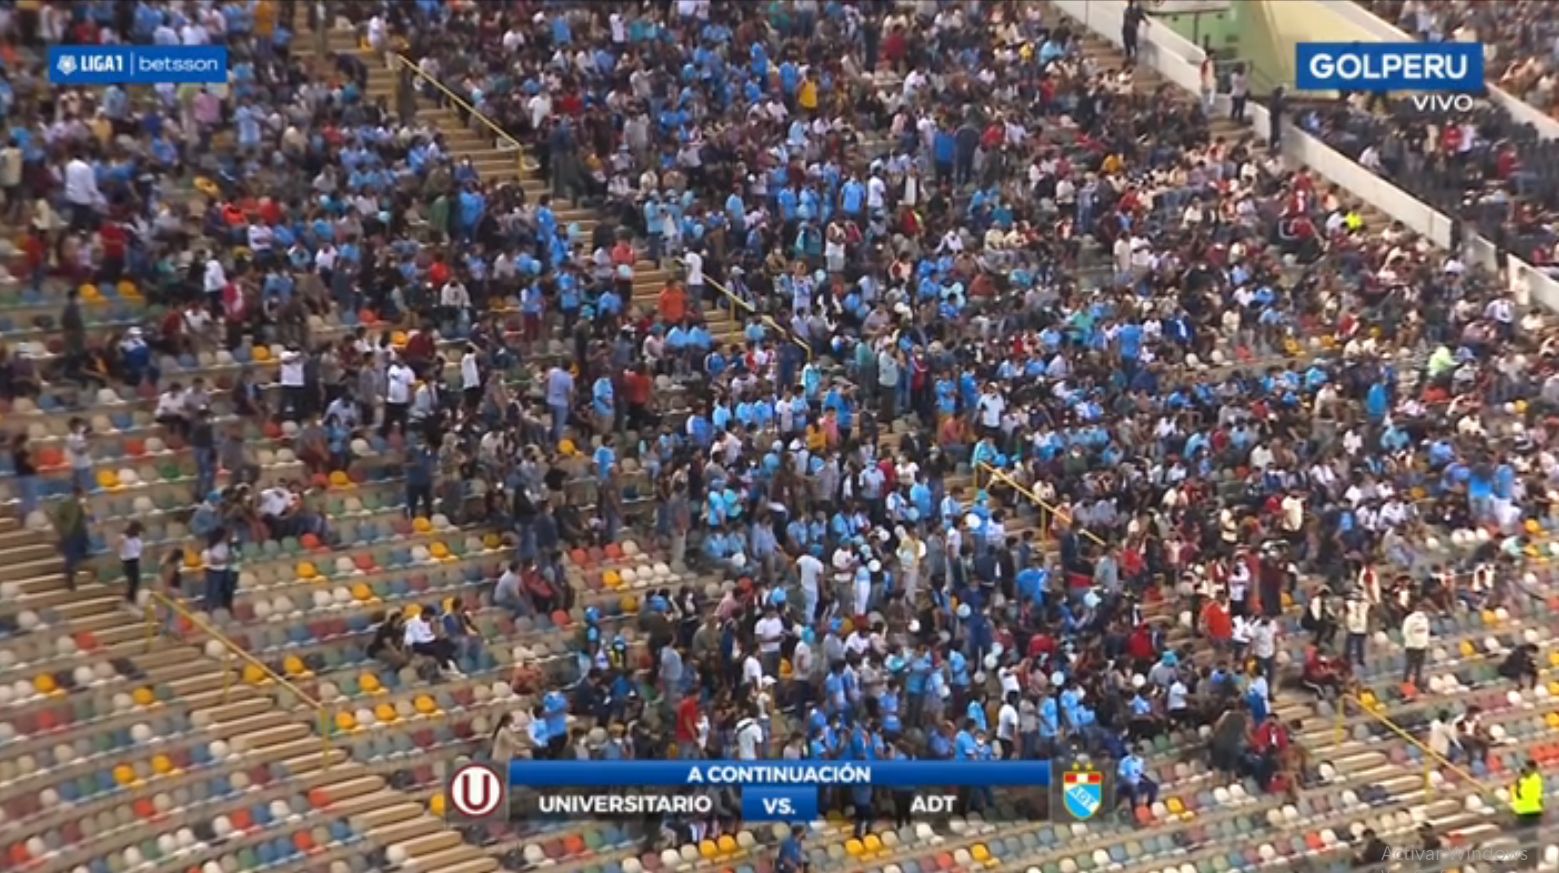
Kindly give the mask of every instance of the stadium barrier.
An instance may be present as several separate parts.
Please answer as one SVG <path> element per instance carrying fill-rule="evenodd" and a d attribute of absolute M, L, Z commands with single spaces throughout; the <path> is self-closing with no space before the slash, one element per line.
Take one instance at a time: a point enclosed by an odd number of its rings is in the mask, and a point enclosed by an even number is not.
<path fill-rule="evenodd" d="M 173 623 L 176 617 L 207 636 L 224 650 L 223 665 L 223 703 L 229 702 L 237 666 L 235 660 L 257 671 L 259 675 L 291 695 L 316 713 L 321 740 L 321 769 L 329 769 L 332 726 L 329 709 L 317 699 L 252 655 L 203 617 L 196 614 L 181 603 L 159 592 L 149 590 L 145 614 L 146 633 L 145 638 L 146 650 L 150 652 L 159 633 Z M 166 618 L 159 620 L 158 607 L 166 611 Z M 169 634 L 176 641 L 186 641 Z"/>
<path fill-rule="evenodd" d="M 444 84 L 426 73 L 413 61 L 403 53 L 396 52 L 391 54 L 392 66 L 405 68 L 415 77 L 437 89 L 446 98 L 467 113 L 467 122 L 474 118 L 495 135 L 497 148 L 514 151 L 519 170 L 522 176 L 525 170 L 523 149 L 519 140 L 511 135 L 498 124 Z"/>
<path fill-rule="evenodd" d="M 1030 488 L 1024 485 L 1005 472 L 983 460 L 974 466 L 973 473 L 973 480 L 976 490 L 980 489 L 981 472 L 987 476 L 989 481 L 998 482 L 1020 494 L 1038 507 L 1041 512 L 1041 522 L 1039 526 L 1042 535 L 1048 538 L 1051 522 L 1055 519 L 1060 519 L 1069 524 L 1073 521 L 1070 512 L 1054 505 L 1042 498 Z M 1109 545 L 1106 541 L 1091 531 L 1084 528 L 1078 528 L 1079 533 L 1101 547 Z"/>
<path fill-rule="evenodd" d="M 1309 167 L 1445 250 L 1450 248 L 1453 220 L 1371 172 L 1291 123 L 1284 125 L 1281 151 L 1291 160 Z M 1191 93 L 1200 91 L 1200 66 L 1205 56 L 1203 50 L 1164 24 L 1150 17 L 1139 40 L 1138 62 Z M 1461 256 L 1469 263 L 1497 273 L 1504 269 L 1511 292 L 1520 301 L 1535 301 L 1559 311 L 1559 281 L 1511 254 L 1501 263 L 1498 247 L 1477 234 L 1466 235 Z M 1052 0 L 1055 6 L 1104 39 L 1121 47 L 1125 0 Z M 1262 142 L 1269 142 L 1270 116 L 1263 101 L 1253 99 L 1246 108 L 1253 134 Z M 1228 95 L 1218 96 L 1218 111 L 1227 112 Z"/>
<path fill-rule="evenodd" d="M 813 352 L 809 344 L 770 316 L 760 312 L 754 304 L 744 299 L 706 273 L 705 283 L 729 300 L 733 308 L 733 316 L 738 309 L 749 317 L 757 315 L 762 323 L 781 337 L 799 347 L 805 353 L 807 360 L 812 360 Z M 672 260 L 686 274 L 686 263 L 681 257 Z"/>
<path fill-rule="evenodd" d="M 1432 774 L 1437 763 L 1466 782 L 1487 798 L 1497 800 L 1493 791 L 1474 775 L 1434 750 L 1365 700 L 1351 693 L 1339 695 L 1336 711 L 1336 739 L 1339 744 L 1346 740 L 1346 715 L 1349 704 L 1374 721 L 1375 721 L 1419 751 L 1422 757 L 1425 803 L 1431 802 L 1433 794 Z"/>

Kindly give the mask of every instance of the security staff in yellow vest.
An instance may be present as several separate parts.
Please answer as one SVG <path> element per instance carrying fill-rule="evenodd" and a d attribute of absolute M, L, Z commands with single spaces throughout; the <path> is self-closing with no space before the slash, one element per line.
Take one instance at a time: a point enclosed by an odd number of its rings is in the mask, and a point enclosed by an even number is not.
<path fill-rule="evenodd" d="M 1510 806 L 1520 826 L 1535 826 L 1541 822 L 1544 808 L 1544 780 L 1534 761 L 1528 760 L 1511 789 Z"/>

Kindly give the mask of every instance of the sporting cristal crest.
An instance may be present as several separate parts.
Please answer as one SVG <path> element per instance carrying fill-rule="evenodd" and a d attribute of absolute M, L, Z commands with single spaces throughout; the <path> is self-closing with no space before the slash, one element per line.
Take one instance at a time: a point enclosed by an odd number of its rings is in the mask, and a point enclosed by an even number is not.
<path fill-rule="evenodd" d="M 1078 821 L 1088 820 L 1099 812 L 1103 804 L 1103 778 L 1101 772 L 1090 770 L 1074 770 L 1064 773 L 1063 794 L 1063 805 L 1068 814 Z"/>

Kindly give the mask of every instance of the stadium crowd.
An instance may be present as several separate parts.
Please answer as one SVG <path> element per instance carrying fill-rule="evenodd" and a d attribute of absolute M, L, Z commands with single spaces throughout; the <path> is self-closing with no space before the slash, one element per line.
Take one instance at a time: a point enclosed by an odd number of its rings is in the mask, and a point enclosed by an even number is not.
<path fill-rule="evenodd" d="M 1372 633 L 1399 629 L 1410 657 L 1403 682 L 1422 683 L 1432 615 L 1520 597 L 1524 536 L 1553 507 L 1556 351 L 1546 318 L 1517 310 L 1498 282 L 1397 226 L 1369 226 L 1360 203 L 1262 150 L 1245 128 L 1219 135 L 1192 96 L 1135 90 L 1133 70 L 1096 67 L 1071 29 L 1038 4 L 588 4 L 331 4 L 377 51 L 397 46 L 515 134 L 540 161 L 556 198 L 596 205 L 607 218 L 586 233 L 557 219 L 558 202 L 484 179 L 417 120 L 409 75 L 395 101 L 363 97 L 369 53 L 324 57 L 293 43 L 287 18 L 314 8 L 261 0 L 252 6 L 76 3 L 4 24 L 89 41 L 224 41 L 235 51 L 231 89 L 46 90 L 24 65 L 0 89 L 12 144 L 0 154 L 0 185 L 28 229 L 23 280 L 138 281 L 164 318 L 90 337 L 72 295 L 55 355 L 4 357 L 2 386 L 14 395 L 38 380 L 137 385 L 201 462 L 192 527 L 205 541 L 205 608 L 231 607 L 239 553 L 271 537 L 332 532 L 310 500 L 313 478 L 348 469 L 371 433 L 405 454 L 407 510 L 512 530 L 517 550 L 491 598 L 518 615 L 572 608 L 563 555 L 642 525 L 682 565 L 728 579 L 719 593 L 667 588 L 644 598 L 639 651 L 585 609 L 575 685 L 539 688 L 531 665 L 517 664 L 515 682 L 537 702 L 498 726 L 493 757 L 945 758 L 1085 756 L 1111 772 L 1123 807 L 1155 800 L 1146 743 L 1175 727 L 1206 728 L 1211 762 L 1281 793 L 1312 779 L 1310 761 L 1273 710 L 1277 692 L 1335 694 L 1369 663 Z M 250 373 L 227 389 L 238 414 L 290 434 L 312 477 L 269 481 L 210 409 L 213 386 L 163 379 L 157 354 L 237 347 L 246 334 L 283 344 L 275 405 Z M 471 639 L 459 610 L 385 617 L 371 654 L 397 664 L 420 655 L 452 674 Z M 703 325 L 725 287 L 757 308 L 738 344 L 719 342 Z M 641 256 L 678 266 L 651 312 L 632 305 L 632 267 Z M 85 559 L 85 513 L 76 499 L 50 510 L 72 558 Z M 1478 532 L 1467 560 L 1426 561 L 1444 528 Z M 848 797 L 862 829 L 904 808 L 865 791 Z M 694 839 L 729 825 L 730 814 L 662 825 Z M 205 208 L 189 210 L 175 180 L 199 174 Z M 36 473 L 24 434 L 12 443 L 19 482 Z M 567 480 L 582 463 L 596 484 L 587 500 Z M 1285 634 L 1309 634 L 1305 658 L 1291 662 Z M 130 535 L 116 547 L 127 565 L 144 547 Z M 83 430 L 70 451 L 89 461 L 93 436 Z M 355 326 L 321 333 L 309 316 Z"/>
<path fill-rule="evenodd" d="M 1553 6 L 1543 0 L 1526 0 L 1494 6 L 1459 0 L 1359 0 L 1361 5 L 1410 34 L 1427 41 L 1459 41 L 1484 43 L 1489 54 L 1487 68 L 1492 82 L 1552 116 L 1555 108 L 1555 58 L 1559 47 L 1552 17 Z"/>

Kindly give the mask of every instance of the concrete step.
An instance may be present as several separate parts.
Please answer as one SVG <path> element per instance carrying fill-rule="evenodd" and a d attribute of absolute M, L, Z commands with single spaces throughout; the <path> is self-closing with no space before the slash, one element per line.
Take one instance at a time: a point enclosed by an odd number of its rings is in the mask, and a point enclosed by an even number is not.
<path fill-rule="evenodd" d="M 414 816 L 389 825 L 368 829 L 368 836 L 381 844 L 390 845 L 409 842 L 439 832 L 443 829 L 443 822 L 425 814 L 419 805 L 407 803 Z"/>

